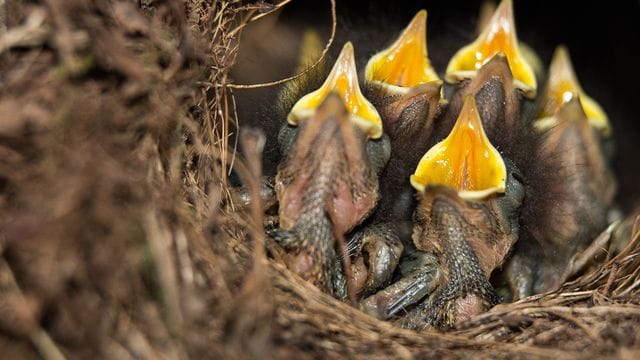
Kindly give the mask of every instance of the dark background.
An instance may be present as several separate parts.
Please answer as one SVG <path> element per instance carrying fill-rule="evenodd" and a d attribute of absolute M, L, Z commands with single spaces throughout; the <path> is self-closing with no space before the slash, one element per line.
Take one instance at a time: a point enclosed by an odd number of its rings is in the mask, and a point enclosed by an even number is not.
<path fill-rule="evenodd" d="M 547 66 L 556 46 L 563 43 L 568 47 L 579 79 L 585 91 L 603 106 L 612 123 L 617 146 L 614 167 L 619 183 L 618 198 L 625 211 L 640 205 L 640 94 L 638 87 L 640 78 L 640 1 L 535 1 L 515 0 L 514 5 L 519 39 L 533 48 Z M 338 1 L 339 28 L 333 49 L 338 50 L 346 40 L 353 40 L 361 72 L 368 57 L 392 41 L 418 10 L 424 8 L 428 10 L 428 44 L 430 57 L 435 68 L 442 73 L 452 55 L 462 46 L 474 39 L 481 1 Z M 309 1 L 297 0 L 287 5 L 274 24 L 258 26 L 247 31 L 242 44 L 234 79 L 239 83 L 252 83 L 276 80 L 282 77 L 291 75 L 297 52 L 297 44 L 303 29 L 314 28 L 326 38 L 329 33 L 330 17 L 328 1 Z M 274 89 L 237 91 L 240 123 L 264 127 L 272 135 L 279 121 L 265 120 L 265 113 L 274 101 Z M 270 141 L 266 154 L 274 153 L 274 142 Z M 267 162 L 265 171 L 272 172 L 275 168 Z"/>

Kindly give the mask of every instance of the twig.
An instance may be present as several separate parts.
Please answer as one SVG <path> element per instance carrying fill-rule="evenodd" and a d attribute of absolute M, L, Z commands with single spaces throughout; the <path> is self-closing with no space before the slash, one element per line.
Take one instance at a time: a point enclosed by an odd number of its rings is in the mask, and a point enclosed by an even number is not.
<path fill-rule="evenodd" d="M 54 44 L 66 68 L 70 73 L 74 74 L 80 70 L 80 63 L 74 53 L 76 40 L 74 41 L 75 37 L 72 31 L 68 20 L 61 10 L 63 6 L 60 0 L 46 0 L 46 2 L 50 12 L 52 21 L 56 29 L 55 35 L 53 39 Z"/>
<path fill-rule="evenodd" d="M 0 37 L 4 36 L 7 30 L 6 17 L 6 1 L 4 0 L 0 0 Z"/>
<path fill-rule="evenodd" d="M 182 329 L 183 323 L 183 315 L 181 309 L 179 297 L 179 285 L 177 284 L 175 263 L 171 253 L 172 243 L 170 232 L 165 223 L 159 221 L 158 216 L 153 209 L 149 209 L 146 213 L 144 219 L 144 225 L 148 244 L 154 263 L 163 297 L 164 303 L 167 310 L 167 321 L 168 327 L 173 334 L 179 334 Z"/>
<path fill-rule="evenodd" d="M 553 288 L 557 289 L 561 287 L 571 276 L 573 276 L 583 269 L 596 255 L 599 251 L 605 251 L 605 247 L 611 238 L 611 235 L 620 222 L 616 221 L 611 224 L 582 252 L 573 257 L 562 276 L 557 281 L 557 285 Z"/>
<path fill-rule="evenodd" d="M 640 235 L 640 215 L 636 216 L 632 229 L 631 236 L 633 238 L 639 237 L 637 236 Z"/>
<path fill-rule="evenodd" d="M 180 269 L 180 273 L 183 283 L 191 289 L 193 285 L 195 276 L 189 253 L 188 240 L 183 228 L 179 228 L 174 232 L 174 236 L 176 248 L 177 258 Z"/>
<path fill-rule="evenodd" d="M 640 285 L 640 279 L 638 280 L 636 280 L 632 285 L 628 287 L 623 291 L 619 294 L 618 293 L 617 297 L 623 297 L 628 294 L 633 290 L 639 287 Z"/>
<path fill-rule="evenodd" d="M 583 322 L 576 317 L 572 315 L 564 313 L 561 314 L 556 312 L 551 312 L 556 316 L 564 320 L 572 323 L 582 330 L 590 338 L 594 341 L 598 341 L 599 339 L 598 335 L 590 329 L 588 325 Z"/>
<path fill-rule="evenodd" d="M 266 12 L 264 12 L 251 18 L 250 21 L 251 22 L 255 21 L 272 13 L 280 9 L 284 6 L 292 1 L 293 0 L 283 0 L 283 1 L 274 6 L 273 8 Z"/>
<path fill-rule="evenodd" d="M 235 98 L 233 91 L 230 90 L 230 95 L 232 103 L 234 126 L 235 124 L 236 134 L 240 133 L 239 132 L 240 128 L 238 117 L 237 106 Z M 230 162 L 229 169 L 227 175 L 231 175 L 231 172 L 234 167 L 235 162 L 236 158 L 238 143 L 238 136 L 235 136 L 235 138 L 232 155 Z M 260 151 L 262 152 L 262 148 Z"/>
<path fill-rule="evenodd" d="M 44 329 L 40 326 L 36 324 L 29 334 L 30 341 L 44 359 L 49 360 L 62 360 L 66 359 L 62 352 Z M 0 268 L 1 268 L 7 271 L 8 279 L 12 287 L 13 287 L 20 298 L 24 300 L 24 295 L 18 284 L 16 279 L 10 266 L 4 259 L 0 257 Z M 4 251 L 0 245 L 0 254 Z"/>
<path fill-rule="evenodd" d="M 640 254 L 636 253 L 633 253 L 626 256 L 621 259 L 619 259 L 620 267 L 631 272 L 623 272 L 626 274 L 620 278 L 621 281 L 614 291 L 617 292 L 623 289 L 622 293 L 615 295 L 618 296 L 623 296 L 632 290 L 637 284 L 632 286 L 630 285 L 634 282 L 638 283 L 637 282 L 640 275 L 640 269 L 634 261 Z"/>
<path fill-rule="evenodd" d="M 636 316 L 640 316 L 640 307 L 635 305 L 620 305 L 612 306 L 603 305 L 599 306 L 593 306 L 589 307 L 577 306 L 565 306 L 537 307 L 533 306 L 519 310 L 524 314 L 545 313 L 550 313 L 554 314 L 561 313 L 565 314 L 568 313 L 591 314 L 598 315 L 606 315 L 611 313 L 632 315 Z"/>
<path fill-rule="evenodd" d="M 619 268 L 619 264 L 615 261 L 612 265 L 608 279 L 606 284 L 603 290 L 603 294 L 606 296 L 610 295 L 611 288 L 616 278 Z"/>
<path fill-rule="evenodd" d="M 586 290 L 584 291 L 564 292 L 559 294 L 558 296 L 561 297 L 583 297 L 585 298 L 593 294 L 593 290 Z"/>
<path fill-rule="evenodd" d="M 30 334 L 30 340 L 38 350 L 44 359 L 49 360 L 64 360 L 65 358 L 49 335 L 42 328 L 38 327 L 35 331 Z"/>
<path fill-rule="evenodd" d="M 13 47 L 24 46 L 38 46 L 43 44 L 49 35 L 49 30 L 45 24 L 46 14 L 44 10 L 40 9 L 36 9 L 29 14 L 24 24 L 7 31 L 6 27 L 2 28 L 4 24 L 4 19 L 2 19 L 4 6 L 4 0 L 0 0 L 0 54 Z"/>
<path fill-rule="evenodd" d="M 264 220 L 264 216 L 262 208 L 260 179 L 262 171 L 261 156 L 266 140 L 265 136 L 260 130 L 254 129 L 243 129 L 241 133 L 241 143 L 249 170 L 249 172 L 244 174 L 244 181 L 248 186 L 251 196 L 251 202 L 250 206 L 252 222 L 252 234 L 254 241 L 254 268 L 260 265 L 265 258 L 265 239 L 263 226 Z"/>

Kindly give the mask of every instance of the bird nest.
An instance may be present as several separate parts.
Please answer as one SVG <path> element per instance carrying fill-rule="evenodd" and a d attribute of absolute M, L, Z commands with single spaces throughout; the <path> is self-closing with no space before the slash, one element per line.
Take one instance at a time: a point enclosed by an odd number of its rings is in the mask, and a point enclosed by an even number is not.
<path fill-rule="evenodd" d="M 260 171 L 260 138 L 238 126 L 229 71 L 234 62 L 243 26 L 283 6 L 227 0 L 143 1 L 138 2 L 61 0 L 22 2 L 0 1 L 0 299 L 0 352 L 6 358 L 181 358 L 361 358 L 402 358 L 425 357 L 560 358 L 616 355 L 632 359 L 640 344 L 640 275 L 640 230 L 633 216 L 607 230 L 583 253 L 576 256 L 559 290 L 498 306 L 447 332 L 405 330 L 371 317 L 323 293 L 287 270 L 280 260 L 264 251 L 274 246 L 262 231 L 262 210 L 256 202 L 246 208 L 233 203 L 225 175 L 233 165 L 254 191 Z M 245 158 L 238 157 L 230 134 L 239 132 Z"/>

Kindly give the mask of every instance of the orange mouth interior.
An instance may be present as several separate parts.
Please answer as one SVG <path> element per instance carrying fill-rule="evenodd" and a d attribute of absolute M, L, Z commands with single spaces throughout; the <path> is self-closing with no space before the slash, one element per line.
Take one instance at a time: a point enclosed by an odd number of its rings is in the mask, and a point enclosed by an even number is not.
<path fill-rule="evenodd" d="M 374 107 L 363 95 L 359 87 L 353 47 L 351 43 L 347 42 L 344 46 L 340 54 L 327 78 L 320 88 L 302 97 L 293 107 L 288 116 L 288 122 L 293 125 L 296 125 L 298 121 L 310 118 L 328 95 L 332 92 L 338 93 L 344 102 L 348 110 L 351 114 L 350 119 L 356 123 L 369 137 L 374 139 L 382 136 L 382 121 L 377 111 Z"/>
<path fill-rule="evenodd" d="M 448 137 L 434 146 L 424 155 L 410 179 L 411 183 L 417 190 L 422 191 L 427 185 L 445 185 L 457 190 L 461 197 L 469 199 L 481 199 L 493 193 L 504 193 L 506 185 L 506 167 L 500 154 L 493 146 L 485 134 L 473 95 L 465 99 L 463 107 L 454 127 Z"/>
<path fill-rule="evenodd" d="M 378 81 L 385 84 L 402 87 L 412 87 L 427 82 L 439 80 L 438 76 L 431 65 L 427 51 L 426 26 L 427 12 L 421 9 L 415 16 L 410 23 L 403 31 L 396 41 L 388 48 L 374 55 L 367 64 L 365 71 L 365 76 L 368 81 Z"/>
<path fill-rule="evenodd" d="M 583 91 L 575 74 L 568 52 L 565 47 L 558 47 L 555 52 L 550 66 L 547 84 L 541 98 L 540 104 L 538 108 L 537 119 L 533 126 L 540 131 L 555 124 L 554 115 L 559 111 L 562 106 L 570 101 L 575 97 L 579 97 L 580 103 L 591 125 L 600 131 L 603 135 L 608 136 L 611 134 L 611 127 L 609 123 L 608 117 L 600 105 Z"/>
<path fill-rule="evenodd" d="M 535 97 L 537 83 L 534 71 L 522 54 L 519 47 L 513 14 L 512 0 L 503 0 L 482 32 L 475 41 L 459 50 L 450 61 L 446 71 L 446 81 L 455 82 L 474 76 L 477 71 L 494 56 L 500 53 L 505 54 L 514 78 L 515 85 L 522 90 L 527 97 L 531 98 Z"/>

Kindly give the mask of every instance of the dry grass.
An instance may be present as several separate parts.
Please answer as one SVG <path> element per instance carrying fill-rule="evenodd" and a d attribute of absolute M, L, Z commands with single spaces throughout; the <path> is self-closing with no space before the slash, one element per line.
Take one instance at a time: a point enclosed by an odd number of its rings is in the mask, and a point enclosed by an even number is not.
<path fill-rule="evenodd" d="M 275 8 L 262 2 L 249 6 L 238 1 L 141 1 L 142 6 L 116 1 L 49 0 L 43 3 L 1 2 L 0 31 L 0 321 L 0 353 L 7 358 L 196 358 L 333 357 L 402 358 L 425 357 L 559 358 L 609 356 L 633 358 L 640 345 L 639 269 L 640 231 L 629 221 L 611 237 L 605 234 L 593 249 L 613 249 L 620 243 L 628 244 L 614 255 L 601 254 L 597 262 L 575 261 L 577 276 L 558 290 L 513 304 L 501 305 L 448 334 L 406 331 L 374 319 L 322 293 L 286 270 L 276 257 L 266 258 L 260 204 L 244 209 L 233 205 L 224 174 L 235 164 L 255 195 L 260 168 L 261 135 L 247 131 L 239 145 L 230 140 L 239 127 L 228 72 L 234 61 L 240 33 L 244 25 Z M 243 146 L 246 159 L 234 157 L 237 146 Z"/>

